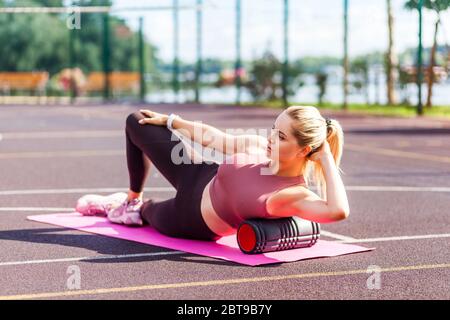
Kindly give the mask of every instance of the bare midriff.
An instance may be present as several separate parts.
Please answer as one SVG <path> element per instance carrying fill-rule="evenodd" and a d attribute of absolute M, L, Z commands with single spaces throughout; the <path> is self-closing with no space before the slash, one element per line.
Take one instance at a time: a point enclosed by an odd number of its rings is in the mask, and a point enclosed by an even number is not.
<path fill-rule="evenodd" d="M 236 233 L 237 230 L 231 226 L 221 218 L 217 214 L 212 205 L 212 201 L 211 201 L 209 189 L 212 182 L 214 178 L 206 185 L 203 191 L 201 202 L 201 210 L 202 216 L 205 222 L 212 231 L 217 234 L 221 236 L 225 236 Z"/>

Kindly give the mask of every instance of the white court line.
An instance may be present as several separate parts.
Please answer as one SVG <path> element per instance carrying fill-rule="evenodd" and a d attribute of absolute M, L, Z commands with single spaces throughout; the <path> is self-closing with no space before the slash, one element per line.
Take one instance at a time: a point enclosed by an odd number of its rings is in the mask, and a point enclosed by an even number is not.
<path fill-rule="evenodd" d="M 92 261 L 114 259 L 134 258 L 143 257 L 162 256 L 166 255 L 187 254 L 187 252 L 177 251 L 166 251 L 164 252 L 148 253 L 136 254 L 114 255 L 97 256 L 89 257 L 80 257 L 68 258 L 56 259 L 36 260 L 20 261 L 4 262 L 0 262 L 0 266 L 12 266 L 32 264 L 58 263 L 63 262 L 70 262 L 88 260 Z"/>
<path fill-rule="evenodd" d="M 53 212 L 69 211 L 71 212 L 75 210 L 74 208 L 68 208 L 46 207 L 48 208 L 44 207 L 0 207 L 0 211 L 52 211 Z"/>
<path fill-rule="evenodd" d="M 335 242 L 346 243 L 362 243 L 377 242 L 394 241 L 411 240 L 430 239 L 441 238 L 445 238 L 450 237 L 450 234 L 431 234 L 429 235 L 424 235 L 406 236 L 386 237 L 378 238 L 374 238 L 358 239 L 347 241 L 343 240 L 337 241 Z"/>
<path fill-rule="evenodd" d="M 353 151 L 358 151 L 375 154 L 383 155 L 387 156 L 408 158 L 415 159 L 431 161 L 450 163 L 450 157 L 433 155 L 429 154 L 424 154 L 406 151 L 402 151 L 390 149 L 381 148 L 377 147 L 360 145 L 350 144 L 346 143 L 345 148 Z"/>
<path fill-rule="evenodd" d="M 21 132 L 3 133 L 3 140 L 22 139 L 36 139 L 59 138 L 77 138 L 100 137 L 114 137 L 125 136 L 125 130 L 80 130 L 76 131 L 54 131 L 26 132 Z"/>
<path fill-rule="evenodd" d="M 320 230 L 320 235 L 323 236 L 321 235 L 328 237 L 334 238 L 339 240 L 347 242 L 348 241 L 353 241 L 357 240 L 357 239 L 350 237 L 334 233 L 323 230 Z"/>
<path fill-rule="evenodd" d="M 16 261 L 6 262 L 0 262 L 0 267 L 5 266 L 12 266 L 23 265 L 38 264 L 53 263 L 68 262 L 89 260 L 90 261 L 113 259 L 121 259 L 141 257 L 162 256 L 166 255 L 185 254 L 191 254 L 187 252 L 177 251 L 167 251 L 165 252 L 135 254 L 113 255 L 100 256 L 86 257 L 78 257 L 57 259 L 35 260 Z M 386 241 L 411 240 L 416 240 L 434 238 L 445 238 L 450 237 L 450 234 L 436 234 L 432 235 L 422 235 L 402 237 L 389 237 L 383 238 L 361 239 L 356 239 L 352 241 L 333 241 L 340 243 L 362 243 Z"/>
<path fill-rule="evenodd" d="M 450 187 L 418 187 L 398 186 L 346 186 L 345 189 L 351 191 L 380 191 L 407 192 L 450 192 Z"/>
<path fill-rule="evenodd" d="M 360 243 L 371 242 L 392 241 L 422 239 L 441 238 L 450 237 L 450 234 L 441 234 L 425 235 L 407 236 L 389 237 L 377 238 L 357 239 L 343 235 L 326 231 L 324 230 L 320 230 L 321 235 L 339 240 L 336 242 L 349 243 Z M 60 212 L 62 211 L 73 212 L 76 210 L 73 208 L 61 208 L 29 207 L 0 207 L 0 211 L 42 211 Z"/>
<path fill-rule="evenodd" d="M 39 189 L 17 190 L 8 190 L 0 191 L 0 196 L 14 195 L 45 194 L 65 194 L 102 193 L 126 192 L 129 187 L 121 187 L 117 188 L 83 188 L 61 189 Z M 172 187 L 151 187 L 149 188 L 144 188 L 144 192 L 167 192 L 176 191 L 176 189 Z"/>
<path fill-rule="evenodd" d="M 117 155 L 125 156 L 126 154 L 124 150 L 117 149 L 119 150 L 79 150 L 73 151 L 69 150 L 55 151 L 31 152 L 20 152 L 4 153 L 0 153 L 0 159 L 10 159 L 33 158 L 42 158 L 65 157 L 74 157 L 97 156 L 119 156 Z"/>
<path fill-rule="evenodd" d="M 439 238 L 450 237 L 450 234 L 439 234 L 425 235 L 407 236 L 387 237 L 377 238 L 357 239 L 347 236 L 322 230 L 320 231 L 321 235 L 339 240 L 338 242 L 347 243 L 359 243 L 370 242 L 391 241 L 421 239 Z M 0 211 L 42 211 L 60 212 L 62 211 L 73 212 L 76 210 L 73 208 L 67 208 L 45 207 L 0 207 Z"/>
<path fill-rule="evenodd" d="M 0 207 L 0 212 L 3 211 L 9 212 L 12 211 L 33 211 L 54 212 L 75 212 L 75 208 L 66 208 L 46 207 Z M 352 241 L 356 240 L 355 238 L 349 237 L 342 235 L 325 231 L 326 230 L 321 230 L 321 234 L 325 236 L 340 240 L 347 241 Z"/>
<path fill-rule="evenodd" d="M 51 189 L 39 189 L 17 190 L 6 190 L 0 191 L 0 196 L 13 195 L 42 194 L 62 194 L 95 193 L 105 193 L 124 192 L 128 190 L 128 187 L 120 187 L 116 188 L 91 188 Z M 395 186 L 346 186 L 346 190 L 351 191 L 382 191 L 405 192 L 405 191 L 412 192 L 450 192 L 450 187 L 417 187 Z M 150 187 L 144 189 L 144 192 L 172 192 L 177 190 L 172 187 Z M 310 187 L 311 190 L 315 190 L 315 187 Z"/>

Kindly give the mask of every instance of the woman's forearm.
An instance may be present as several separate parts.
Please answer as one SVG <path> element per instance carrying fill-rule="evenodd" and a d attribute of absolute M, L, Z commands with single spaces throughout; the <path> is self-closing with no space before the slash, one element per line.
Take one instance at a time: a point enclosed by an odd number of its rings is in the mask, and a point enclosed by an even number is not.
<path fill-rule="evenodd" d="M 218 129 L 210 125 L 199 122 L 190 121 L 182 118 L 179 116 L 173 120 L 172 125 L 173 128 L 191 140 L 196 142 L 204 146 L 222 150 L 224 147 L 225 133 Z"/>
<path fill-rule="evenodd" d="M 327 204 L 330 210 L 334 212 L 343 212 L 349 215 L 349 206 L 344 184 L 340 176 L 332 155 L 325 155 L 321 160 L 321 164 L 323 169 L 326 182 L 326 186 Z"/>

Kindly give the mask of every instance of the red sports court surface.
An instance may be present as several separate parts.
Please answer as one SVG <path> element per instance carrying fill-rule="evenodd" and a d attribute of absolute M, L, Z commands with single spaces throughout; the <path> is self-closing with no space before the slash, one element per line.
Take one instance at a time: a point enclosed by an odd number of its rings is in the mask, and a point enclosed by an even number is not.
<path fill-rule="evenodd" d="M 351 215 L 347 221 L 322 226 L 322 239 L 377 247 L 375 251 L 352 255 L 254 267 L 242 266 L 231 262 L 100 236 L 26 220 L 29 215 L 72 211 L 77 198 L 86 193 L 104 194 L 127 190 L 128 175 L 126 166 L 124 128 L 126 115 L 143 107 L 139 105 L 4 106 L 0 107 L 0 180 L 0 242 L 3 249 L 0 253 L 0 298 L 101 299 L 428 299 L 450 299 L 450 261 L 447 254 L 450 243 L 450 121 L 372 117 L 322 112 L 341 121 L 345 134 L 345 149 L 342 161 L 343 177 L 351 207 Z M 200 120 L 224 130 L 228 128 L 270 128 L 279 110 L 207 105 L 167 105 L 148 105 L 144 108 L 166 113 L 175 112 L 190 120 Z M 174 190 L 153 166 L 146 187 L 146 196 L 165 198 L 173 196 Z M 69 284 L 75 272 L 80 275 L 76 289 Z"/>

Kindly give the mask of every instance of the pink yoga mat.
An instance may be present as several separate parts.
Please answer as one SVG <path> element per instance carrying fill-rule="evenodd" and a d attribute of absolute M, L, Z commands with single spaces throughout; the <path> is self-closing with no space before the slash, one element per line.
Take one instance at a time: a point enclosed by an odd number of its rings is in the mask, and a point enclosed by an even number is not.
<path fill-rule="evenodd" d="M 206 241 L 182 239 L 165 236 L 149 226 L 141 227 L 129 227 L 111 223 L 105 217 L 87 216 L 83 216 L 76 212 L 72 213 L 63 213 L 28 216 L 27 219 L 34 221 L 46 223 L 79 230 L 92 233 L 152 245 L 230 261 L 252 266 L 275 263 L 295 261 L 314 258 L 336 256 L 354 253 L 370 251 L 376 248 L 367 248 L 355 245 L 339 243 L 330 241 L 320 240 L 312 247 L 296 249 L 252 255 L 245 254 L 240 250 L 236 239 L 236 235 L 232 235 L 220 238 L 216 241 Z"/>

